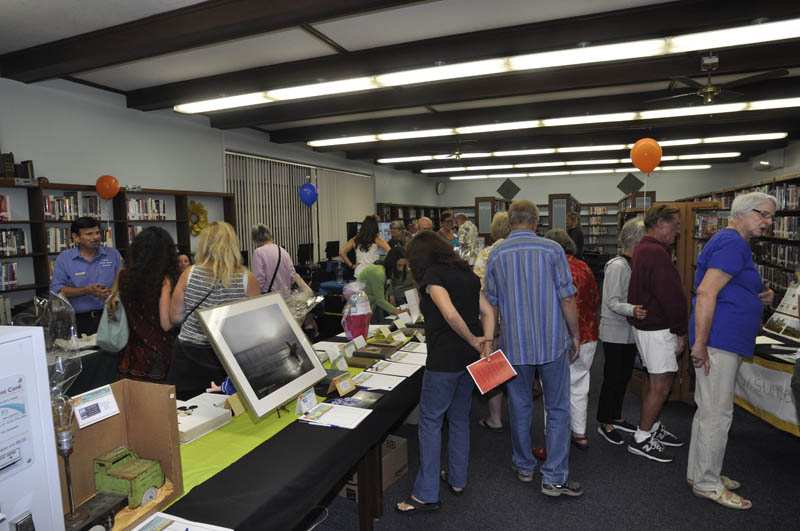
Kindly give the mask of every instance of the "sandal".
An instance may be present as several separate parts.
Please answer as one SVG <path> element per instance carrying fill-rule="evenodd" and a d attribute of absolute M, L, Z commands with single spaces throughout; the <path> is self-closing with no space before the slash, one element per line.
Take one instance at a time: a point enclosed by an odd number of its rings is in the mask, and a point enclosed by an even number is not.
<path fill-rule="evenodd" d="M 490 425 L 487 423 L 485 418 L 483 418 L 478 421 L 478 425 L 485 429 L 489 431 L 496 432 L 503 432 L 504 430 L 504 426 L 495 427 Z"/>
<path fill-rule="evenodd" d="M 724 488 L 720 493 L 713 491 L 702 491 L 692 488 L 694 495 L 714 501 L 727 508 L 742 510 L 749 510 L 752 506 L 752 502 Z"/>
<path fill-rule="evenodd" d="M 448 488 L 453 495 L 459 496 L 463 494 L 465 489 L 463 488 L 457 488 L 452 486 L 448 481 L 448 475 L 446 470 L 440 470 L 440 479 L 447 484 Z"/>
<path fill-rule="evenodd" d="M 589 447 L 589 441 L 588 437 L 584 436 L 579 436 L 571 435 L 571 443 L 577 448 L 581 450 L 587 450 Z"/>
<path fill-rule="evenodd" d="M 441 508 L 441 502 L 436 502 L 426 503 L 416 500 L 413 496 L 409 496 L 408 498 L 399 503 L 395 504 L 395 511 L 401 514 L 413 514 L 419 512 L 429 512 L 437 510 Z M 411 507 L 406 509 L 400 508 L 402 503 Z"/>
<path fill-rule="evenodd" d="M 723 487 L 728 490 L 733 491 L 737 490 L 741 487 L 741 483 L 726 476 L 722 475 L 720 477 Z M 693 487 L 693 481 L 687 479 L 687 482 L 690 487 Z"/>

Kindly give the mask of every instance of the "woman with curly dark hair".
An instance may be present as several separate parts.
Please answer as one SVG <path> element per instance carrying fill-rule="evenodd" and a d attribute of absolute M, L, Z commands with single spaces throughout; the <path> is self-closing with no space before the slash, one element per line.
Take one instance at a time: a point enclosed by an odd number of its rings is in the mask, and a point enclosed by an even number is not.
<path fill-rule="evenodd" d="M 420 309 L 425 319 L 427 357 L 420 398 L 420 419 L 418 428 L 420 463 L 419 470 L 410 496 L 396 505 L 396 510 L 403 514 L 434 510 L 440 508 L 439 485 L 443 479 L 453 494 L 461 494 L 467 483 L 469 455 L 469 415 L 474 384 L 466 369 L 468 364 L 490 353 L 495 323 L 495 311 L 482 293 L 480 281 L 466 262 L 455 253 L 451 245 L 436 233 L 426 231 L 417 234 L 408 244 L 407 253 L 412 273 L 420 294 Z M 440 468 L 442 429 L 445 416 L 448 422 L 447 470 Z"/>
<path fill-rule="evenodd" d="M 341 250 L 339 255 L 343 263 L 353 270 L 356 276 L 367 266 L 375 263 L 378 259 L 380 250 L 387 252 L 390 250 L 390 246 L 380 235 L 377 219 L 374 215 L 368 215 L 364 219 L 357 235 L 348 241 Z M 353 264 L 346 254 L 355 249 L 357 263 Z"/>
<path fill-rule="evenodd" d="M 148 227 L 136 236 L 130 247 L 126 267 L 119 272 L 117 279 L 119 295 L 125 310 L 129 326 L 129 342 L 120 353 L 118 370 L 121 376 L 160 382 L 166 378 L 172 359 L 173 335 L 170 331 L 172 327 L 169 314 L 171 293 L 178 275 L 178 265 L 175 244 L 169 233 L 161 227 Z"/>

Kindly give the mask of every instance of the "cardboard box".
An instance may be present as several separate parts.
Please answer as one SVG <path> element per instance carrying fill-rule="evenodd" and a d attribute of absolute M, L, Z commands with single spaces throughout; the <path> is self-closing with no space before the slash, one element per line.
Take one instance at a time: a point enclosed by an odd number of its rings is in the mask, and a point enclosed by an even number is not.
<path fill-rule="evenodd" d="M 167 480 L 171 483 L 172 492 L 144 509 L 130 525 L 140 522 L 147 516 L 163 509 L 183 494 L 183 488 L 175 394 L 174 386 L 125 379 L 110 385 L 121 413 L 81 429 L 76 429 L 74 439 L 74 449 L 69 459 L 73 486 L 73 491 L 76 507 L 95 496 L 94 459 L 120 446 L 127 447 L 143 458 L 158 461 Z M 62 489 L 63 512 L 68 512 L 68 500 L 62 459 L 58 457 Z"/>
<path fill-rule="evenodd" d="M 393 435 L 389 435 L 383 443 L 381 448 L 382 468 L 382 488 L 384 492 L 392 485 L 407 474 L 408 470 L 408 458 L 407 441 L 405 438 Z M 347 481 L 343 488 L 340 490 L 339 495 L 357 502 L 358 491 L 357 474 L 353 474 Z"/>

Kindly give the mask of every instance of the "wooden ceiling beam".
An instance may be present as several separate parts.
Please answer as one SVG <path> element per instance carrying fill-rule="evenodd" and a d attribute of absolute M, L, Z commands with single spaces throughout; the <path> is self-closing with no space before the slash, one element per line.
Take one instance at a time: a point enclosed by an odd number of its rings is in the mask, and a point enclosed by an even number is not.
<path fill-rule="evenodd" d="M 188 102 L 332 80 L 494 57 L 573 47 L 586 42 L 614 42 L 706 30 L 726 26 L 747 24 L 758 18 L 778 19 L 800 16 L 800 3 L 781 0 L 730 0 L 723 2 L 712 0 L 680 0 L 680 1 L 583 16 L 435 38 L 336 55 L 256 68 L 135 90 L 129 93 L 128 106 L 142 110 L 154 110 Z"/>
<path fill-rule="evenodd" d="M 345 16 L 361 14 L 380 9 L 418 2 L 419 0 L 212 0 L 111 27 L 17 51 L 0 56 L 0 72 L 3 77 L 29 83 L 156 56 L 191 48 L 215 44 L 231 40 Z"/>

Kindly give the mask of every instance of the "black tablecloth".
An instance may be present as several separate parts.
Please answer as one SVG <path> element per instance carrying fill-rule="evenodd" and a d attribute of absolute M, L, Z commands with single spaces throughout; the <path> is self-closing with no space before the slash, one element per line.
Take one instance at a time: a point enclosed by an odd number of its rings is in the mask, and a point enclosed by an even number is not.
<path fill-rule="evenodd" d="M 378 401 L 372 413 L 354 430 L 313 426 L 298 422 L 293 423 L 228 467 L 195 488 L 166 511 L 178 517 L 241 530 L 292 529 L 327 495 L 373 446 L 380 444 L 387 434 L 405 418 L 418 403 L 424 370 L 420 370 Z"/>

